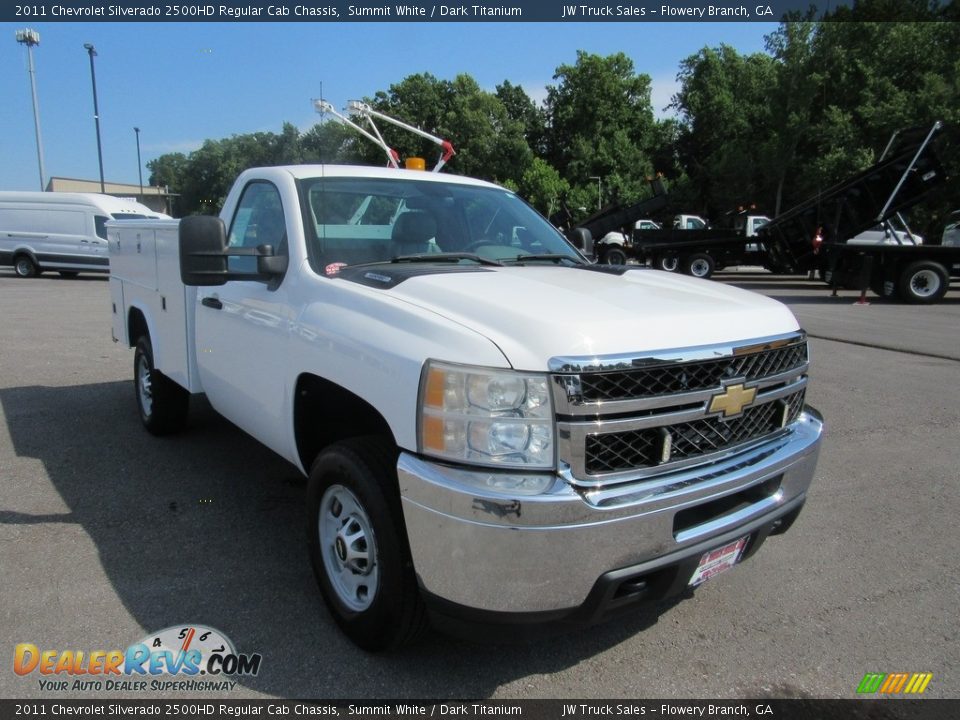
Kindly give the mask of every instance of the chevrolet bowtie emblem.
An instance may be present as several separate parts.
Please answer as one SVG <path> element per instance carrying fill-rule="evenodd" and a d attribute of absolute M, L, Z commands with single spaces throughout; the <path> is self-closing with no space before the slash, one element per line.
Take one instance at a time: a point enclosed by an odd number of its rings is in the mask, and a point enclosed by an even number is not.
<path fill-rule="evenodd" d="M 745 407 L 750 405 L 754 400 L 757 392 L 756 388 L 745 388 L 743 383 L 726 386 L 723 392 L 712 397 L 708 411 L 712 413 L 722 412 L 724 419 L 739 415 Z"/>

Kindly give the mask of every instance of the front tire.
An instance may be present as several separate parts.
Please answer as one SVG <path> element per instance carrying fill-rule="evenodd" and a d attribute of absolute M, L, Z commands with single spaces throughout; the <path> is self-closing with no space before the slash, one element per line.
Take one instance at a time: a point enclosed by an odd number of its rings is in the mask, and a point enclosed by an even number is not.
<path fill-rule="evenodd" d="M 152 434 L 160 436 L 174 433 L 183 429 L 186 423 L 189 405 L 189 393 L 179 385 L 155 369 L 151 343 L 149 337 L 144 335 L 137 341 L 134 359 L 134 381 L 137 404 L 143 425 Z"/>
<path fill-rule="evenodd" d="M 603 263 L 610 265 L 627 265 L 627 257 L 625 252 L 620 247 L 612 247 L 603 251 L 602 258 Z"/>
<path fill-rule="evenodd" d="M 913 304 L 930 304 L 939 301 L 947 292 L 949 285 L 949 276 L 945 268 L 937 262 L 923 260 L 910 263 L 901 273 L 898 284 L 898 291 L 900 296 L 905 302 Z"/>
<path fill-rule="evenodd" d="M 30 278 L 39 275 L 39 269 L 36 263 L 29 255 L 21 254 L 16 257 L 14 261 L 14 270 L 17 276 L 23 278 Z"/>
<path fill-rule="evenodd" d="M 325 603 L 342 631 L 359 647 L 372 651 L 396 648 L 413 641 L 426 624 L 424 606 L 420 597 L 402 517 L 396 471 L 396 449 L 380 438 L 351 438 L 334 444 L 322 452 L 313 464 L 308 485 L 308 547 L 312 566 Z"/>

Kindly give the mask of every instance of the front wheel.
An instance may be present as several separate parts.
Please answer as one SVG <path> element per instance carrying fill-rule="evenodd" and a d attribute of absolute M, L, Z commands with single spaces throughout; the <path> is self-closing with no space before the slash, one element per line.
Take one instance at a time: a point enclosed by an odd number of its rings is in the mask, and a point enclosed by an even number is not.
<path fill-rule="evenodd" d="M 602 258 L 603 263 L 610 265 L 627 265 L 627 257 L 625 252 L 620 247 L 612 247 L 603 251 Z"/>
<path fill-rule="evenodd" d="M 949 286 L 949 276 L 945 268 L 937 262 L 923 260 L 910 263 L 901 273 L 898 284 L 898 291 L 900 296 L 905 302 L 915 304 L 929 304 L 939 301 L 946 293 Z"/>
<path fill-rule="evenodd" d="M 179 385 L 155 369 L 151 342 L 146 334 L 137 341 L 134 359 L 134 379 L 136 399 L 142 423 L 149 432 L 155 435 L 165 435 L 182 430 L 186 423 L 189 404 L 189 393 Z"/>
<path fill-rule="evenodd" d="M 341 441 L 325 449 L 313 464 L 308 487 L 308 547 L 312 566 L 324 600 L 339 627 L 358 647 L 373 651 L 395 648 L 411 642 L 425 626 L 425 611 L 419 592 L 403 523 L 396 473 L 396 450 L 383 439 L 370 437 Z"/>

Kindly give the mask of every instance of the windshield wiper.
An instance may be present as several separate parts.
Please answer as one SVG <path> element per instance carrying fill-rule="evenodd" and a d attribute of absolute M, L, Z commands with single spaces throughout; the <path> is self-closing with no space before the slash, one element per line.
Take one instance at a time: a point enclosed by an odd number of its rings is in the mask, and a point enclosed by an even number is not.
<path fill-rule="evenodd" d="M 398 256 L 391 259 L 390 263 L 444 262 L 464 260 L 470 260 L 482 265 L 502 266 L 502 262 L 483 257 L 474 253 L 442 252 L 440 253 L 426 253 Z"/>
<path fill-rule="evenodd" d="M 503 258 L 504 261 L 521 264 L 527 261 L 549 261 L 559 263 L 563 261 L 567 261 L 574 265 L 582 264 L 577 259 L 565 254 L 530 254 L 526 255 L 519 255 L 515 258 L 511 259 Z"/>

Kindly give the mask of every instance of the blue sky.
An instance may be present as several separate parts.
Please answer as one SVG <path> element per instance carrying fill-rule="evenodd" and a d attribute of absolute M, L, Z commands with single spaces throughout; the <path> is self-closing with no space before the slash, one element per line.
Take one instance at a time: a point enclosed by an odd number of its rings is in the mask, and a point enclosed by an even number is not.
<path fill-rule="evenodd" d="M 621 51 L 633 59 L 637 71 L 649 74 L 654 82 L 654 107 L 658 111 L 670 101 L 679 62 L 703 47 L 727 43 L 744 53 L 763 51 L 765 37 L 777 24 L 757 23 L 385 23 L 37 23 L 29 26 L 41 33 L 41 44 L 34 49 L 46 176 L 99 178 L 89 62 L 83 43 L 94 43 L 106 180 L 138 183 L 134 126 L 140 127 L 145 184 L 147 161 L 166 152 L 195 150 L 205 139 L 258 131 L 279 131 L 286 120 L 305 130 L 318 120 L 310 101 L 321 94 L 336 106 L 389 87 L 412 73 L 427 72 L 444 79 L 467 72 L 489 91 L 506 78 L 540 101 L 558 65 L 575 62 L 577 49 L 604 55 Z M 0 190 L 40 189 L 26 49 L 15 41 L 15 32 L 26 24 L 1 23 L 0 28 Z"/>

